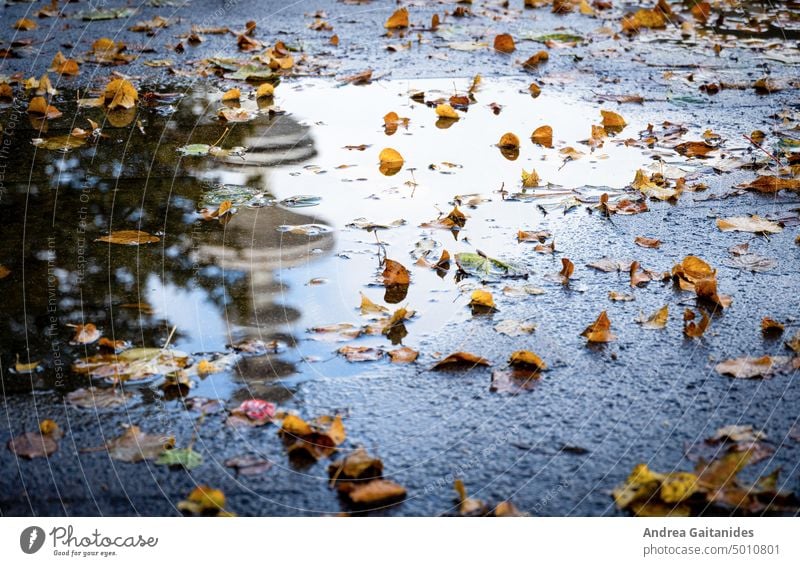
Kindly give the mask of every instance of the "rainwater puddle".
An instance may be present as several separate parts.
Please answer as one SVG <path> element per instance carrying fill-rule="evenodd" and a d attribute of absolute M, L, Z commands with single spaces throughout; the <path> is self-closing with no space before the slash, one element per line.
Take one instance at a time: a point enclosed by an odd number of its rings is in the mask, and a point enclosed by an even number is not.
<path fill-rule="evenodd" d="M 517 230 L 548 232 L 563 243 L 572 233 L 562 229 L 565 215 L 580 215 L 605 192 L 618 199 L 639 168 L 662 169 L 679 159 L 673 152 L 624 144 L 649 123 L 630 106 L 602 108 L 625 113 L 630 125 L 594 149 L 583 143 L 601 120 L 601 106 L 544 93 L 533 99 L 522 80 L 493 80 L 481 85 L 457 121 L 437 119 L 435 107 L 409 95 L 423 91 L 425 102 L 466 93 L 471 80 L 380 81 L 367 86 L 338 86 L 322 81 L 291 82 L 278 86 L 274 107 L 243 97 L 241 107 L 261 114 L 252 121 L 226 124 L 217 119 L 221 91 L 188 93 L 172 104 L 157 103 L 113 120 L 99 109 L 76 110 L 64 93 L 63 116 L 38 133 L 25 115 L 6 107 L 2 120 L 17 119 L 12 140 L 20 168 L 7 172 L 0 261 L 11 273 L 0 282 L 7 301 L 1 318 L 3 377 L 8 392 L 27 386 L 72 388 L 86 384 L 86 377 L 69 371 L 76 359 L 98 353 L 97 344 L 71 345 L 72 324 L 94 323 L 106 337 L 141 347 L 161 347 L 171 334 L 170 346 L 191 354 L 191 360 L 215 359 L 232 345 L 259 340 L 267 344 L 267 355 L 239 357 L 236 364 L 206 376 L 192 375 L 195 395 L 228 399 L 254 396 L 285 402 L 302 381 L 360 374 L 369 364 L 349 363 L 335 351 L 346 343 L 389 349 L 402 345 L 416 348 L 425 337 L 471 315 L 466 305 L 479 279 L 457 277 L 454 260 L 448 270 L 432 268 L 446 249 L 449 255 L 478 252 L 512 264 L 528 277 L 493 281 L 494 294 L 549 286 L 532 245 L 517 243 Z M 105 138 L 64 153 L 32 147 L 30 139 L 65 135 L 74 127 L 85 127 L 85 117 L 100 122 Z M 411 284 L 402 290 L 383 288 L 381 260 L 387 257 L 410 269 Z M 132 247 L 95 241 L 113 230 L 143 230 L 161 241 Z M 392 176 L 381 173 L 378 156 L 385 147 L 398 151 L 405 161 Z M 415 314 L 386 334 L 380 332 L 381 319 L 402 307 Z M 553 128 L 553 149 L 531 143 L 531 133 L 544 124 Z M 507 131 L 519 136 L 520 150 L 503 152 L 495 145 Z M 191 155 L 205 151 L 190 144 L 216 144 L 225 150 L 243 147 L 226 156 Z M 464 215 L 459 230 L 437 227 L 456 207 Z M 18 355 L 21 362 L 41 362 L 33 374 L 10 374 Z M 361 293 L 388 313 L 360 314 Z M 223 222 L 209 214 L 229 200 L 236 211 Z M 522 170 L 539 174 L 539 187 L 522 189 Z M 391 111 L 408 121 L 387 130 L 383 117 Z M 308 330 L 336 324 L 338 332 Z"/>

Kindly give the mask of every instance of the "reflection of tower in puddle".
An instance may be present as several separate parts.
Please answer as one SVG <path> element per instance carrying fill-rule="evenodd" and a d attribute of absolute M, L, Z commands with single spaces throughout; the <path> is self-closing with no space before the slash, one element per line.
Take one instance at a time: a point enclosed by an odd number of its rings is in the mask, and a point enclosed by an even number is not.
<path fill-rule="evenodd" d="M 200 263 L 215 265 L 222 270 L 227 297 L 225 315 L 230 343 L 238 343 L 245 340 L 280 341 L 293 345 L 294 337 L 287 336 L 286 328 L 302 316 L 298 309 L 283 303 L 285 287 L 281 275 L 282 271 L 310 262 L 333 248 L 334 242 L 331 232 L 311 237 L 277 231 L 279 226 L 307 224 L 319 222 L 313 216 L 276 206 L 253 208 L 241 206 L 224 228 L 205 233 L 201 245 L 196 249 Z M 229 163 L 237 166 L 237 173 L 253 174 L 254 181 L 246 185 L 254 191 L 269 194 L 268 177 L 262 168 L 301 162 L 316 154 L 307 128 L 286 116 L 278 116 L 257 135 L 248 135 L 241 144 L 248 148 L 244 163 L 240 158 L 233 158 Z M 269 385 L 274 378 L 288 376 L 296 371 L 294 364 L 282 361 L 279 354 L 262 356 L 246 357 L 238 366 L 239 377 L 247 384 L 247 388 L 237 393 L 237 397 L 263 396 L 275 399 L 286 395 L 284 389 Z"/>

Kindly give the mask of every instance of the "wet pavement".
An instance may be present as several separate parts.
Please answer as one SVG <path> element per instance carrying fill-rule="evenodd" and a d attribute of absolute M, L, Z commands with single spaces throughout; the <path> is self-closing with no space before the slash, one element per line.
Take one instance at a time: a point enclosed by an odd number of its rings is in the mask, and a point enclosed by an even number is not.
<path fill-rule="evenodd" d="M 0 115 L 14 145 L 6 165 L 0 223 L 0 263 L 11 272 L 0 281 L 6 299 L 0 320 L 3 403 L 1 443 L 52 418 L 66 432 L 55 455 L 28 461 L 1 450 L 0 509 L 4 515 L 169 515 L 198 482 L 226 493 L 230 510 L 242 515 L 334 514 L 353 509 L 329 486 L 327 458 L 312 463 L 288 457 L 275 425 L 243 429 L 226 426 L 224 412 L 204 417 L 186 409 L 180 395 L 221 400 L 227 410 L 255 397 L 307 418 L 341 413 L 348 434 L 342 453 L 362 445 L 384 461 L 385 475 L 408 489 L 404 502 L 371 513 L 398 515 L 436 515 L 454 511 L 453 478 L 463 478 L 471 495 L 495 503 L 509 498 L 524 512 L 539 515 L 615 515 L 611 491 L 641 461 L 660 471 L 692 469 L 685 451 L 724 425 L 749 424 L 766 431 L 774 453 L 746 470 L 749 480 L 781 466 L 780 488 L 800 490 L 796 370 L 762 380 L 734 380 L 714 372 L 716 362 L 745 355 L 788 355 L 783 341 L 798 330 L 798 200 L 792 191 L 764 195 L 735 188 L 776 167 L 742 136 L 761 129 L 775 152 L 797 137 L 795 22 L 756 26 L 754 15 L 740 35 L 715 35 L 705 28 L 686 40 L 675 30 L 646 32 L 636 39 L 612 38 L 596 19 L 519 8 L 487 28 L 485 18 L 462 18 L 411 49 L 388 53 L 382 25 L 395 5 L 294 4 L 268 17 L 263 39 L 303 45 L 312 77 L 284 77 L 272 105 L 248 96 L 253 87 L 243 86 L 242 108 L 259 114 L 251 121 L 227 125 L 217 118 L 222 92 L 236 83 L 215 77 L 178 76 L 134 62 L 117 70 L 142 78 L 140 90 L 181 93 L 177 100 L 140 107 L 122 116 L 76 107 L 74 87 L 105 85 L 109 70 L 100 66 L 57 86 L 60 117 L 43 131 L 12 103 Z M 81 409 L 65 396 L 90 381 L 69 366 L 98 347 L 71 345 L 71 324 L 89 323 L 136 347 L 172 346 L 198 360 L 235 360 L 221 372 L 191 376 L 191 389 L 163 388 L 159 379 L 124 383 L 132 398 L 123 408 Z M 686 339 L 680 314 L 698 301 L 668 280 L 631 289 L 628 271 L 605 273 L 586 266 L 603 258 L 638 262 L 653 272 L 668 271 L 688 254 L 698 254 L 716 268 L 720 291 L 733 297 L 732 307 L 716 311 L 703 339 Z M 193 445 L 205 462 L 191 471 L 113 460 L 101 446 L 129 424 Z M 593 39 L 552 49 L 546 68 L 525 74 L 518 63 L 543 44 L 518 40 L 519 58 L 463 45 L 504 30 L 525 38 L 559 30 Z M 694 186 L 669 203 L 647 198 L 647 213 L 605 216 L 598 206 L 602 193 L 614 201 L 637 194 L 629 187 L 639 169 Z M 359 312 L 361 293 L 392 312 L 400 306 L 416 311 L 399 332 L 342 340 L 317 328 L 343 322 L 359 329 L 375 321 Z M 550 366 L 531 390 L 513 394 L 491 391 L 492 371 L 504 368 L 511 351 L 536 351 Z M 430 267 L 446 248 L 451 256 L 477 251 L 516 266 L 526 278 L 469 278 Z M 414 364 L 349 362 L 335 351 L 346 344 L 392 350 L 402 344 L 421 353 Z M 109 136 L 65 153 L 37 148 L 29 140 L 67 134 L 90 118 Z M 769 237 L 717 230 L 715 219 L 747 214 L 782 220 L 785 230 Z M 477 72 L 485 77 L 458 121 L 441 120 L 425 102 L 467 93 Z M 122 26 L 115 19 L 63 30 L 58 40 L 82 47 Z M 774 268 L 759 274 L 734 267 L 729 248 L 747 241 L 752 252 L 778 260 Z M 57 48 L 48 44 L 40 53 L 7 60 L 0 74 L 41 74 Z M 411 271 L 411 283 L 400 297 L 386 292 L 381 277 L 383 256 L 400 262 Z M 208 34 L 205 42 L 184 51 L 185 63 L 235 51 L 232 35 Z M 432 372 L 436 360 L 458 350 L 485 356 L 494 367 Z M 709 128 L 723 141 L 710 160 L 681 156 L 673 148 L 678 142 L 700 140 Z M 586 143 L 602 109 L 621 113 L 628 125 L 593 148 Z M 619 338 L 608 345 L 588 345 L 580 333 L 605 309 Z M 111 246 L 95 239 L 122 228 L 142 230 L 161 238 L 156 244 Z M 748 85 L 766 73 L 786 89 L 765 95 L 744 86 L 706 95 L 698 86 L 708 82 Z M 273 465 L 261 476 L 238 476 L 223 462 L 240 454 L 256 454 Z M 122 31 L 121 39 L 165 45 L 188 27 L 188 7 L 179 10 L 187 20 L 152 37 Z M 224 149 L 247 147 L 243 156 L 180 156 L 192 144 L 217 143 Z M 468 304 L 475 288 L 492 291 L 497 312 L 473 315 Z M 385 146 L 398 150 L 406 162 L 393 176 L 380 172 L 378 155 Z M 669 304 L 671 318 L 663 330 L 645 329 L 634 320 Z M 250 16 L 245 6 L 230 5 L 226 14 L 203 24 L 242 26 Z M 539 253 L 535 243 L 518 241 L 518 231 L 547 231 L 556 253 Z M 456 206 L 467 216 L 460 231 L 431 226 Z M 237 210 L 227 222 L 202 219 L 201 209 L 213 210 L 227 199 Z M 787 325 L 783 338 L 764 338 L 758 326 L 766 315 Z M 530 143 L 530 132 L 545 124 L 553 127 L 553 149 Z M 505 320 L 533 323 L 535 331 L 512 337 L 496 329 Z M 336 80 L 367 68 L 382 78 L 362 87 Z M 232 345 L 258 340 L 268 345 L 264 355 L 233 354 Z M 495 147 L 505 131 L 522 139 L 518 156 Z M 335 28 L 325 33 L 305 28 L 319 8 Z M 569 286 L 557 280 L 563 257 L 576 265 Z M 539 187 L 522 189 L 521 171 L 537 171 Z M 637 235 L 662 240 L 659 250 L 634 245 Z M 410 120 L 395 129 L 383 126 L 388 111 Z M 618 104 L 609 97 L 640 94 L 644 104 Z M 411 6 L 417 20 L 426 23 L 436 8 Z M 175 9 L 143 7 L 135 21 Z M 732 17 L 716 24 L 727 32 L 743 27 Z M 610 301 L 609 290 L 634 295 L 634 301 Z M 15 370 L 15 362 L 41 362 L 33 372 Z M 15 20 L 30 6 L 14 5 L 4 8 Z M 341 36 L 338 54 L 326 42 L 333 32 Z M 543 87 L 535 99 L 527 88 L 532 80 Z M 666 122 L 685 126 L 677 137 Z"/>

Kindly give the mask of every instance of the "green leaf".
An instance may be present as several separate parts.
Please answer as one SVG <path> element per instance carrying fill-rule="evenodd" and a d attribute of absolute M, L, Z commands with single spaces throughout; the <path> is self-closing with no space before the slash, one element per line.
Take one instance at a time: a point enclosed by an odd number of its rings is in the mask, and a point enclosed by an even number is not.
<path fill-rule="evenodd" d="M 507 263 L 475 253 L 460 253 L 455 255 L 455 259 L 460 269 L 471 276 L 478 277 L 483 279 L 505 277 L 522 277 L 526 275 L 525 271 L 517 266 Z"/>
<path fill-rule="evenodd" d="M 96 21 L 126 18 L 136 13 L 137 10 L 132 8 L 122 8 L 118 9 L 96 10 L 87 11 L 83 11 L 76 14 L 75 17 L 86 21 Z"/>
<path fill-rule="evenodd" d="M 272 71 L 269 67 L 258 66 L 254 65 L 244 65 L 238 69 L 235 73 L 225 75 L 225 78 L 236 80 L 259 80 L 269 82 L 273 84 L 278 84 L 280 80 L 279 76 Z"/>
<path fill-rule="evenodd" d="M 583 36 L 567 33 L 553 33 L 536 36 L 535 37 L 528 35 L 523 37 L 524 39 L 528 39 L 536 42 L 545 43 L 549 41 L 566 42 L 580 42 L 584 40 Z"/>
<path fill-rule="evenodd" d="M 175 449 L 164 451 L 158 459 L 155 464 L 171 466 L 182 466 L 188 470 L 194 469 L 203 463 L 203 456 L 191 448 L 185 448 L 183 449 Z"/>

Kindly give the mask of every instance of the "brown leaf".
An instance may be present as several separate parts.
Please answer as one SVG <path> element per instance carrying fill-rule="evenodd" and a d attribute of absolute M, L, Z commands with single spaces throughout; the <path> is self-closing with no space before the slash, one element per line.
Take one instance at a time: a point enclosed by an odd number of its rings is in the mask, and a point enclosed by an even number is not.
<path fill-rule="evenodd" d="M 687 157 L 705 157 L 709 153 L 716 150 L 717 148 L 703 141 L 690 141 L 678 145 L 673 148 L 678 153 Z"/>
<path fill-rule="evenodd" d="M 384 353 L 381 349 L 364 346 L 342 346 L 337 352 L 342 355 L 350 362 L 376 361 L 382 358 Z"/>
<path fill-rule="evenodd" d="M 397 349 L 389 351 L 388 354 L 390 358 L 392 363 L 413 363 L 418 357 L 420 353 L 408 347 L 402 347 Z"/>
<path fill-rule="evenodd" d="M 38 96 L 31 99 L 27 110 L 28 113 L 42 116 L 46 119 L 54 119 L 63 115 L 58 109 L 53 106 L 48 104 L 44 97 Z"/>
<path fill-rule="evenodd" d="M 391 176 L 400 171 L 404 164 L 404 160 L 400 153 L 391 148 L 384 148 L 379 155 L 379 163 L 380 161 L 379 169 L 382 174 L 386 176 Z"/>
<path fill-rule="evenodd" d="M 503 149 L 518 149 L 520 146 L 520 141 L 518 137 L 514 134 L 510 132 L 506 132 L 500 139 L 497 146 Z"/>
<path fill-rule="evenodd" d="M 668 305 L 666 305 L 647 318 L 643 312 L 637 320 L 637 322 L 641 323 L 643 328 L 650 329 L 662 329 L 666 327 L 668 316 Z"/>
<path fill-rule="evenodd" d="M 742 188 L 751 189 L 764 193 L 773 193 L 782 190 L 800 191 L 800 179 L 786 179 L 773 176 L 759 176 L 753 181 L 747 184 L 741 186 Z"/>
<path fill-rule="evenodd" d="M 701 310 L 701 320 L 698 322 L 693 322 L 696 317 L 694 312 L 689 309 L 685 309 L 683 318 L 684 322 L 684 332 L 688 337 L 695 338 L 700 338 L 704 334 L 710 323 L 710 319 L 705 311 Z"/>
<path fill-rule="evenodd" d="M 97 329 L 95 325 L 91 323 L 88 323 L 84 325 L 68 325 L 74 328 L 75 333 L 71 341 L 72 344 L 90 344 L 98 340 L 102 333 Z"/>
<path fill-rule="evenodd" d="M 364 505 L 376 505 L 389 503 L 405 497 L 406 493 L 406 489 L 402 486 L 389 480 L 381 479 L 377 479 L 364 484 L 360 484 L 347 494 L 353 503 Z"/>
<path fill-rule="evenodd" d="M 779 223 L 764 219 L 756 215 L 748 216 L 740 217 L 721 218 L 716 220 L 717 227 L 723 232 L 734 231 L 750 232 L 760 234 L 780 233 L 783 229 Z"/>
<path fill-rule="evenodd" d="M 541 64 L 545 62 L 549 59 L 549 54 L 545 51 L 539 51 L 530 57 L 522 63 L 523 68 L 530 70 L 537 68 Z"/>
<path fill-rule="evenodd" d="M 383 462 L 378 458 L 370 456 L 364 448 L 358 448 L 345 457 L 334 462 L 328 467 L 328 472 L 333 483 L 357 480 L 369 480 L 381 478 L 383 471 Z"/>
<path fill-rule="evenodd" d="M 108 84 L 104 92 L 103 97 L 105 105 L 111 110 L 118 108 L 127 109 L 135 107 L 138 100 L 138 93 L 133 85 L 128 81 L 124 79 L 115 79 Z"/>
<path fill-rule="evenodd" d="M 384 286 L 403 285 L 410 285 L 410 272 L 400 263 L 390 259 L 384 259 L 384 269 L 382 273 Z"/>
<path fill-rule="evenodd" d="M 174 446 L 175 438 L 143 433 L 137 425 L 129 425 L 120 437 L 110 440 L 106 444 L 106 448 L 111 458 L 122 461 L 131 462 L 136 462 L 148 459 L 156 459 L 166 450 Z"/>
<path fill-rule="evenodd" d="M 637 236 L 634 241 L 634 243 L 642 247 L 649 248 L 659 248 L 662 242 L 658 239 L 645 237 L 641 236 Z"/>
<path fill-rule="evenodd" d="M 436 362 L 432 368 L 433 370 L 447 369 L 454 367 L 469 365 L 469 366 L 474 367 L 479 365 L 484 366 L 490 366 L 491 364 L 487 359 L 467 352 L 455 352 Z"/>
<path fill-rule="evenodd" d="M 766 355 L 759 358 L 755 358 L 747 356 L 729 360 L 719 363 L 714 367 L 718 373 L 741 379 L 747 379 L 759 377 L 768 378 L 782 366 L 788 362 L 790 358 L 783 356 L 772 356 Z"/>
<path fill-rule="evenodd" d="M 494 50 L 503 53 L 512 53 L 515 49 L 515 44 L 513 38 L 510 34 L 505 33 L 497 35 L 494 39 Z"/>
<path fill-rule="evenodd" d="M 542 371 L 547 369 L 547 365 L 538 355 L 531 351 L 525 350 L 520 350 L 512 353 L 509 359 L 509 364 L 514 367 L 524 367 L 533 368 L 538 371 Z"/>
<path fill-rule="evenodd" d="M 549 148 L 552 147 L 553 133 L 552 127 L 547 125 L 539 127 L 535 129 L 531 135 L 531 139 L 533 143 L 544 146 Z"/>
<path fill-rule="evenodd" d="M 610 330 L 611 323 L 607 315 L 606 311 L 602 311 L 595 321 L 584 330 L 580 335 L 587 338 L 588 342 L 593 343 L 605 343 L 610 342 L 616 339 L 616 337 Z"/>
<path fill-rule="evenodd" d="M 139 245 L 159 242 L 160 238 L 142 231 L 136 230 L 122 230 L 111 232 L 109 235 L 98 238 L 94 241 L 123 245 Z"/>
<path fill-rule="evenodd" d="M 621 115 L 611 111 L 605 110 L 601 110 L 602 120 L 602 124 L 604 128 L 615 129 L 619 129 L 624 128 L 627 124 Z"/>

